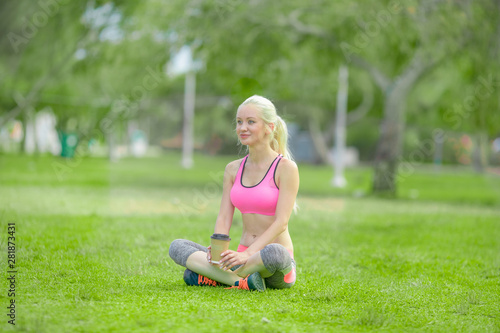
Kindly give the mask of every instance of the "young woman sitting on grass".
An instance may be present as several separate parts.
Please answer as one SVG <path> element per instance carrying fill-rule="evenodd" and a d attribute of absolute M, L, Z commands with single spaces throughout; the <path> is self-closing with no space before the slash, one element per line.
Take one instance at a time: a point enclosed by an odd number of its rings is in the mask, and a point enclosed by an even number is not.
<path fill-rule="evenodd" d="M 221 206 L 215 225 L 215 233 L 228 235 L 232 224 L 235 206 L 242 212 L 243 228 L 238 251 L 226 250 L 221 255 L 222 259 L 218 265 L 212 264 L 210 247 L 205 247 L 189 240 L 177 239 L 172 242 L 169 249 L 169 255 L 178 264 L 187 268 L 184 274 L 184 281 L 189 285 L 229 285 L 241 289 L 265 291 L 266 287 L 273 288 L 289 288 L 294 285 L 296 277 L 296 266 L 293 256 L 293 245 L 288 229 L 288 222 L 294 207 L 299 185 L 299 175 L 297 166 L 291 158 L 287 144 L 287 130 L 285 122 L 278 116 L 272 102 L 263 97 L 255 95 L 244 101 L 238 108 L 236 118 L 236 132 L 241 144 L 248 146 L 248 155 L 243 158 L 229 163 L 225 168 Z"/>

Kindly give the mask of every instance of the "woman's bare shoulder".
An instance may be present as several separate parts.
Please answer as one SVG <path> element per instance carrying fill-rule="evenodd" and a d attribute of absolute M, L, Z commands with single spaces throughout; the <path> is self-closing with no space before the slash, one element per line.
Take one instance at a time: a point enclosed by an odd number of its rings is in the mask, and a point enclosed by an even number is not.
<path fill-rule="evenodd" d="M 275 181 L 278 187 L 281 188 L 281 181 L 284 180 L 288 183 L 291 179 L 293 182 L 300 182 L 299 177 L 299 173 L 297 165 L 295 162 L 286 158 L 282 158 L 276 170 Z"/>
<path fill-rule="evenodd" d="M 292 160 L 286 158 L 282 158 L 278 166 L 281 170 L 278 170 L 286 173 L 290 172 L 294 173 L 298 173 L 298 167 L 296 163 Z"/>
<path fill-rule="evenodd" d="M 237 172 L 243 159 L 242 157 L 241 159 L 235 160 L 231 162 L 230 162 L 226 165 L 225 172 L 234 178 L 235 177 Z"/>

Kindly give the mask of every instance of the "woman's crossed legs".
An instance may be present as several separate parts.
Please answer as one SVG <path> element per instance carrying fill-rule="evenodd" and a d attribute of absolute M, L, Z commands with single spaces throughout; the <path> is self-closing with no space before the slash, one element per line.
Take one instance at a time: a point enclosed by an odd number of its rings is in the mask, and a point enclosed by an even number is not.
<path fill-rule="evenodd" d="M 177 239 L 172 242 L 169 249 L 169 255 L 176 263 L 196 273 L 209 278 L 218 282 L 232 286 L 237 281 L 255 272 L 259 272 L 269 288 L 289 288 L 294 285 L 296 276 L 296 265 L 291 253 L 282 245 L 273 243 L 268 245 L 263 249 L 250 257 L 245 265 L 239 270 L 237 274 L 232 271 L 225 271 L 220 269 L 216 266 L 211 264 L 207 261 L 207 256 L 208 248 L 191 241 L 182 239 Z M 243 251 L 247 248 L 241 245 L 237 248 L 239 252 Z"/>

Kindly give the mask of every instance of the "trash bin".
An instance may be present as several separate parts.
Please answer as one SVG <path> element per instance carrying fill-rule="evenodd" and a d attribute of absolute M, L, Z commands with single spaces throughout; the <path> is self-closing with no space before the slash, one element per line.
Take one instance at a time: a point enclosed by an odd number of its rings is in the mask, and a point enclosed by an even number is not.
<path fill-rule="evenodd" d="M 62 157 L 71 158 L 74 156 L 75 152 L 78 142 L 78 137 L 76 133 L 71 133 L 73 132 L 68 133 L 60 131 L 59 132 L 59 138 L 61 142 L 61 155 Z"/>

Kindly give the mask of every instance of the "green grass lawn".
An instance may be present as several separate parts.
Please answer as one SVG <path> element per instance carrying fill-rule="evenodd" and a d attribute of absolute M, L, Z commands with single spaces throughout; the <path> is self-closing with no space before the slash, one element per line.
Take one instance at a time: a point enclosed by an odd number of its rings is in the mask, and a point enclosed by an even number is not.
<path fill-rule="evenodd" d="M 127 159 L 111 165 L 103 159 L 63 160 L 55 158 L 0 155 L 0 239 L 2 276 L 7 277 L 7 224 L 16 223 L 16 326 L 8 325 L 9 281 L 2 277 L 0 287 L 1 313 L 0 331 L 51 332 L 329 332 L 347 331 L 500 332 L 500 176 L 477 175 L 467 170 L 444 169 L 440 174 L 420 167 L 401 181 L 397 200 L 381 199 L 368 195 L 372 171 L 366 167 L 347 170 L 348 187 L 340 191 L 330 188 L 331 168 L 301 165 L 300 211 L 290 220 L 289 227 L 294 242 L 298 281 L 290 290 L 268 290 L 264 293 L 208 287 L 187 287 L 182 280 L 183 269 L 168 258 L 169 243 L 176 238 L 186 238 L 208 245 L 219 206 L 222 171 L 231 157 L 196 156 L 194 169 L 185 172 L 179 166 L 180 155 L 171 153 L 159 159 Z M 241 230 L 241 217 L 236 212 L 231 235 L 234 250 Z"/>

